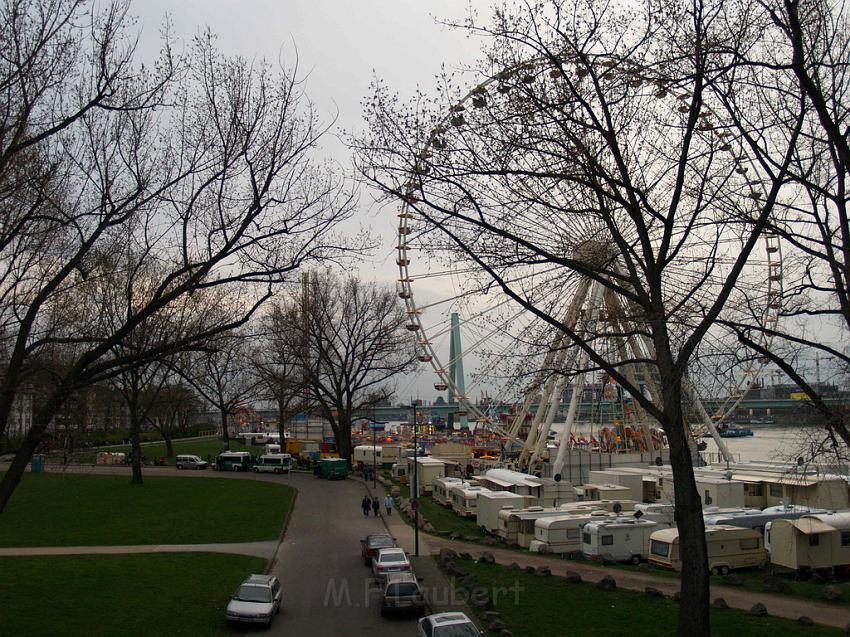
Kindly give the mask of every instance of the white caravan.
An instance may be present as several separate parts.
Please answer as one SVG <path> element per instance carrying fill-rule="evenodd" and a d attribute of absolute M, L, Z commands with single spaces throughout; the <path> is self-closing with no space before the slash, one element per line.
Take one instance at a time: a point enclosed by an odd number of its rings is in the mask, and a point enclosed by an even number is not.
<path fill-rule="evenodd" d="M 475 517 L 477 512 L 477 498 L 480 493 L 490 493 L 489 489 L 481 486 L 455 486 L 450 489 L 452 508 L 458 515 L 465 517 Z"/>
<path fill-rule="evenodd" d="M 638 564 L 647 557 L 649 549 L 649 540 L 652 533 L 664 527 L 655 521 L 630 517 L 619 517 L 612 520 L 594 521 L 585 525 L 582 531 L 582 541 L 581 550 L 584 555 L 592 559 L 605 560 L 616 562 L 630 562 Z"/>
<path fill-rule="evenodd" d="M 522 509 L 534 503 L 535 497 L 519 495 L 505 491 L 490 491 L 486 492 L 479 492 L 476 503 L 476 524 L 489 533 L 494 533 L 498 527 L 499 511 L 506 509 Z"/>
<path fill-rule="evenodd" d="M 452 487 L 465 487 L 472 486 L 469 482 L 465 481 L 461 478 L 445 476 L 433 479 L 432 484 L 432 498 L 438 503 L 444 506 L 451 507 L 452 505 L 450 491 Z"/>
<path fill-rule="evenodd" d="M 619 515 L 601 510 L 592 511 L 561 513 L 561 515 L 543 517 L 534 521 L 533 538 L 528 544 L 529 551 L 563 554 L 580 552 L 582 547 L 581 538 L 582 530 L 587 524 L 595 521 L 610 520 L 616 519 Z"/>

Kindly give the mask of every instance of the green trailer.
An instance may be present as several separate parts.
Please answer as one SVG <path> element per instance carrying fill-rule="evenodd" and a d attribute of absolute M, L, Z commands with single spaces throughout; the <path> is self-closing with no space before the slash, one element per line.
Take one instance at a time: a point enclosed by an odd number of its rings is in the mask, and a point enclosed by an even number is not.
<path fill-rule="evenodd" d="M 314 472 L 317 477 L 330 480 L 339 479 L 345 479 L 348 474 L 348 463 L 346 459 L 336 458 L 326 458 L 321 460 L 315 465 Z"/>

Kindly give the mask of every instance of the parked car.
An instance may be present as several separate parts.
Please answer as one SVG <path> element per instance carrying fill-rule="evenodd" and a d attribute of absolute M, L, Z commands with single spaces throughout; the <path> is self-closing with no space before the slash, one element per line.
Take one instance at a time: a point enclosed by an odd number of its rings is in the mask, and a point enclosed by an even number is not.
<path fill-rule="evenodd" d="M 265 454 L 259 457 L 252 468 L 254 472 L 290 473 L 291 465 L 291 454 Z"/>
<path fill-rule="evenodd" d="M 396 572 L 411 572 L 411 565 L 407 555 L 401 548 L 385 548 L 378 551 L 377 555 L 372 558 L 372 569 L 375 579 L 383 586 L 386 582 L 386 577 L 389 573 Z"/>
<path fill-rule="evenodd" d="M 274 575 L 251 575 L 241 584 L 232 597 L 226 608 L 226 618 L 228 622 L 260 623 L 270 625 L 274 615 L 280 612 L 282 594 L 280 582 Z"/>
<path fill-rule="evenodd" d="M 418 624 L 417 637 L 482 637 L 482 633 L 477 627 L 464 613 L 456 612 L 448 612 L 429 615 L 421 619 Z"/>
<path fill-rule="evenodd" d="M 194 469 L 203 470 L 208 467 L 208 463 L 196 455 L 176 455 L 176 469 Z"/>
<path fill-rule="evenodd" d="M 409 572 L 389 573 L 386 578 L 386 584 L 383 591 L 381 609 L 381 615 L 385 616 L 392 612 L 411 612 L 422 613 L 425 608 L 425 599 L 416 577 L 413 573 Z"/>
<path fill-rule="evenodd" d="M 365 565 L 371 565 L 372 559 L 380 549 L 398 547 L 394 538 L 387 534 L 371 534 L 360 540 L 361 546 L 361 554 L 364 560 Z"/>

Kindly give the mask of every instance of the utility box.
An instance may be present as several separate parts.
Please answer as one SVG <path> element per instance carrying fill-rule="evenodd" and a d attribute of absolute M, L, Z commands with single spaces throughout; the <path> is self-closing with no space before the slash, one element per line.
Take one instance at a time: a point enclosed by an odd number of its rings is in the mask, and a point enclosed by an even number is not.
<path fill-rule="evenodd" d="M 45 456 L 41 454 L 37 454 L 32 457 L 31 466 L 31 472 L 34 473 L 39 474 L 44 472 L 45 460 Z"/>

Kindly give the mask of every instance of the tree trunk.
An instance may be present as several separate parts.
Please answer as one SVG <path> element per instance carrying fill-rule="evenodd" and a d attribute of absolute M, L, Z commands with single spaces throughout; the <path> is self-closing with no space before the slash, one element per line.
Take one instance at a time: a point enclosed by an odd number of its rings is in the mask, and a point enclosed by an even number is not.
<path fill-rule="evenodd" d="M 174 453 L 172 437 L 170 433 L 170 427 L 165 427 L 162 432 L 166 447 L 166 456 L 169 458 L 173 458 L 175 454 Z"/>
<path fill-rule="evenodd" d="M 33 424 L 29 431 L 22 441 L 9 468 L 0 483 L 0 514 L 4 511 L 12 495 L 19 484 L 29 462 L 49 424 L 69 393 L 64 387 L 60 387 L 46 400 L 33 418 Z"/>
<path fill-rule="evenodd" d="M 682 414 L 680 383 L 673 381 L 664 385 L 673 389 L 664 395 L 665 413 L 670 415 L 663 424 L 668 439 L 674 485 L 675 520 L 679 533 L 680 552 L 682 559 L 680 612 L 678 617 L 677 636 L 682 637 L 710 637 L 709 600 L 710 593 L 704 521 L 701 499 L 696 486 L 689 440 L 690 435 Z"/>
<path fill-rule="evenodd" d="M 221 422 L 222 436 L 223 448 L 226 452 L 230 450 L 230 441 L 228 429 L 228 413 L 226 409 L 222 408 L 221 411 Z"/>
<path fill-rule="evenodd" d="M 143 484 L 142 469 L 142 462 L 141 458 L 142 452 L 140 442 L 140 423 L 136 413 L 131 412 L 130 418 L 131 418 L 130 434 L 131 442 L 131 459 L 132 473 L 131 484 Z"/>
<path fill-rule="evenodd" d="M 287 410 L 282 400 L 278 400 L 278 425 L 279 441 L 282 452 L 286 452 L 285 441 L 285 428 L 284 424 L 287 416 Z"/>
<path fill-rule="evenodd" d="M 348 460 L 350 467 L 352 459 L 351 428 L 351 418 L 350 414 L 341 414 L 338 420 L 338 425 L 335 438 L 338 452 L 340 457 Z"/>

